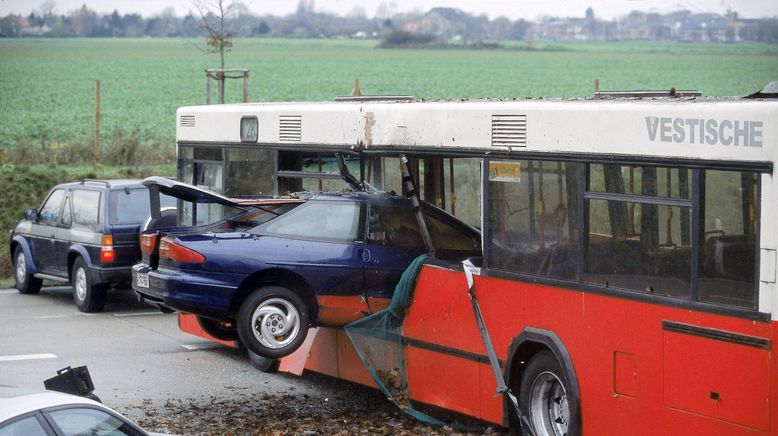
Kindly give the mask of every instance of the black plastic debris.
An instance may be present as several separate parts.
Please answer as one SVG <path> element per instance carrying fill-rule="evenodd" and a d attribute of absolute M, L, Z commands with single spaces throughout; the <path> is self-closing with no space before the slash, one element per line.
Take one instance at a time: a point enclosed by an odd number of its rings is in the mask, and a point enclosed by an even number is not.
<path fill-rule="evenodd" d="M 93 394 L 94 389 L 94 385 L 88 370 L 87 366 L 82 366 L 73 368 L 69 366 L 57 371 L 57 376 L 44 380 L 44 387 L 48 390 L 56 391 L 80 396 L 100 401 L 98 397 Z"/>

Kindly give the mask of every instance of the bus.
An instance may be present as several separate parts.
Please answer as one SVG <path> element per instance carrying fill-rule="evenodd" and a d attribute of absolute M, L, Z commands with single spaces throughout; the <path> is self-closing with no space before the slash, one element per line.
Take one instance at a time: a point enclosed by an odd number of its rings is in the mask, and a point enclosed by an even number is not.
<path fill-rule="evenodd" d="M 776 434 L 778 426 L 778 363 L 771 352 L 778 330 L 777 258 L 778 182 L 773 173 L 778 152 L 778 101 L 772 98 L 628 97 L 560 100 L 391 101 L 357 100 L 315 103 L 268 103 L 179 108 L 177 116 L 180 179 L 213 186 L 235 197 L 231 189 L 274 192 L 325 187 L 338 181 L 328 159 L 332 153 L 349 153 L 360 177 L 381 189 L 403 191 L 397 160 L 407 155 L 421 196 L 481 228 L 483 256 L 472 260 L 473 268 L 433 261 L 422 265 L 400 330 L 403 359 L 399 372 L 410 402 L 443 408 L 535 435 L 618 434 Z M 475 296 L 489 341 L 485 341 L 468 290 Z M 494 349 L 498 371 L 493 371 L 488 349 Z M 510 403 L 515 395 L 519 412 Z"/>

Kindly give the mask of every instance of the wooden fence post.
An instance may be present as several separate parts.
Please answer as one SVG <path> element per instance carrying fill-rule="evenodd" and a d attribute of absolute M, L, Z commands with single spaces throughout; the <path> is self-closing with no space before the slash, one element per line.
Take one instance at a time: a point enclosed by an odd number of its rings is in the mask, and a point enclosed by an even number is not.
<path fill-rule="evenodd" d="M 96 80 L 95 89 L 95 112 L 94 135 L 94 162 L 97 166 L 100 162 L 100 97 L 100 80 Z"/>

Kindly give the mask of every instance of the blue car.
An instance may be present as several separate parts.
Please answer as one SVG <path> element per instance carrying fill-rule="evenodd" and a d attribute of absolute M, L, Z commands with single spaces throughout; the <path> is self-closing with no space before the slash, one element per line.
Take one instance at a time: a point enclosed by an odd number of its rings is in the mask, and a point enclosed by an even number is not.
<path fill-rule="evenodd" d="M 427 250 L 410 200 L 389 193 L 356 193 L 314 194 L 303 203 L 254 227 L 225 231 L 213 230 L 197 233 L 160 232 L 157 253 L 145 254 L 144 262 L 134 268 L 133 287 L 140 297 L 163 307 L 197 315 L 205 331 L 221 339 L 239 339 L 250 351 L 268 358 L 278 358 L 290 354 L 302 344 L 310 326 L 339 326 L 386 307 L 403 271 L 413 259 Z M 459 260 L 480 254 L 480 232 L 440 209 L 423 202 L 421 209 L 438 258 Z M 158 260 L 156 265 L 149 264 L 155 254 Z"/>

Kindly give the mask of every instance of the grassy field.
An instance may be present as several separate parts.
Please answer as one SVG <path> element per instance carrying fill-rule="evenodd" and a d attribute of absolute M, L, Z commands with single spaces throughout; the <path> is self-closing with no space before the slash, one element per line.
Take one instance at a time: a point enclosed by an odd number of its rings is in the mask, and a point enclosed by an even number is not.
<path fill-rule="evenodd" d="M 228 67 L 242 67 L 251 69 L 250 94 L 251 101 L 326 100 L 350 92 L 354 78 L 360 78 L 365 94 L 407 94 L 426 99 L 497 97 L 583 97 L 592 95 L 594 79 L 600 79 L 603 89 L 700 89 L 704 95 L 741 95 L 755 91 L 778 76 L 778 46 L 664 43 L 534 43 L 530 50 L 525 43 L 510 43 L 502 50 L 429 50 L 375 49 L 376 41 L 241 39 L 227 57 Z M 102 140 L 107 148 L 125 139 L 136 129 L 141 143 L 172 147 L 174 136 L 174 113 L 178 106 L 205 103 L 205 68 L 216 66 L 217 57 L 200 52 L 200 40 L 168 39 L 3 39 L 0 44 L 0 148 L 21 144 L 26 147 L 56 150 L 63 143 L 88 143 L 92 133 L 94 106 L 94 80 L 102 80 Z M 228 87 L 227 101 L 239 101 L 241 85 L 236 81 Z"/>
<path fill-rule="evenodd" d="M 0 278 L 9 273 L 6 230 L 13 227 L 27 207 L 38 207 L 43 196 L 53 184 L 87 177 L 143 176 L 150 174 L 174 175 L 174 114 L 177 107 L 205 103 L 205 68 L 216 67 L 217 57 L 200 52 L 201 41 L 177 39 L 0 39 L 0 191 Z M 501 50 L 430 50 L 376 49 L 377 41 L 252 39 L 235 41 L 234 51 L 227 56 L 228 67 L 250 68 L 250 100 L 257 101 L 327 100 L 350 93 L 355 77 L 360 79 L 364 94 L 405 94 L 424 99 L 591 97 L 594 79 L 600 79 L 602 89 L 697 89 L 710 96 L 750 94 L 778 76 L 778 46 L 663 43 L 533 43 L 510 43 Z M 90 162 L 94 107 L 94 84 L 101 80 L 103 156 L 135 162 L 128 168 L 57 167 L 59 163 Z M 239 101 L 242 88 L 238 81 L 228 86 L 227 101 Z M 148 160 L 169 164 L 162 167 L 146 167 Z M 1 164 L 22 161 L 43 165 L 36 166 Z"/>

